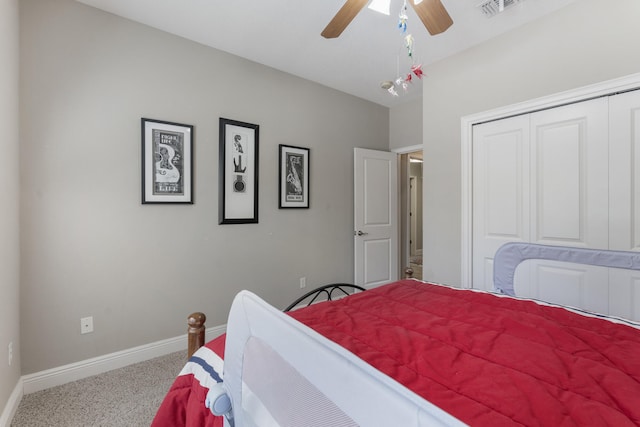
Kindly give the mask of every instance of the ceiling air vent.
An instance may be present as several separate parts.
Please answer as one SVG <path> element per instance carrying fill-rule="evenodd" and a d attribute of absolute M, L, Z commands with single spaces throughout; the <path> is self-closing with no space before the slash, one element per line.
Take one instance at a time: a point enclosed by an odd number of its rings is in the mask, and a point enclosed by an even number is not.
<path fill-rule="evenodd" d="M 501 12 L 505 9 L 524 0 L 485 0 L 476 6 L 482 11 L 482 13 L 487 17 L 492 17 Z"/>

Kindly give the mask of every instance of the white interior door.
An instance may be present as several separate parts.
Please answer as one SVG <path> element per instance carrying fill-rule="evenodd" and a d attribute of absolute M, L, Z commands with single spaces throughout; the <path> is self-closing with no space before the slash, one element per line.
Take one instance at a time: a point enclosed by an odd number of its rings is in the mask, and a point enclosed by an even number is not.
<path fill-rule="evenodd" d="M 475 126 L 473 132 L 473 288 L 485 290 L 493 290 L 493 262 L 494 254 L 500 246 L 508 242 L 529 242 L 530 237 L 529 218 L 529 115 L 523 115 Z M 523 269 L 519 267 L 518 274 Z"/>
<path fill-rule="evenodd" d="M 609 220 L 608 215 L 608 98 L 600 98 L 531 114 L 531 243 L 608 249 Z M 603 313 L 608 313 L 608 288 L 608 271 L 602 268 L 538 260 L 531 262 L 530 280 L 515 290 L 520 295 L 583 308 Z"/>
<path fill-rule="evenodd" d="M 609 151 L 610 177 L 610 195 L 609 214 L 611 221 L 609 243 L 611 249 L 619 250 L 640 251 L 640 91 L 638 90 L 610 97 L 609 103 L 610 115 L 610 147 Z M 640 272 L 617 269 L 609 269 L 610 295 L 610 313 L 632 319 L 640 319 Z"/>
<path fill-rule="evenodd" d="M 617 250 L 629 250 L 640 251 L 640 91 L 634 91 L 610 97 L 610 148 L 609 157 L 610 169 L 611 191 L 609 214 L 612 220 L 612 226 L 610 230 L 610 248 Z"/>
<path fill-rule="evenodd" d="M 608 242 L 608 98 L 601 98 L 531 114 L 531 212 L 532 243 L 572 246 L 607 249 Z"/>
<path fill-rule="evenodd" d="M 398 276 L 398 220 L 397 155 L 394 153 L 355 148 L 354 153 L 354 240 L 355 284 L 365 287 L 373 287 L 397 280 Z"/>
<path fill-rule="evenodd" d="M 494 250 L 491 246 L 502 240 L 520 240 L 526 231 L 514 228 L 514 221 L 525 220 L 525 212 L 519 217 L 513 206 L 517 199 L 508 197 L 511 182 L 499 180 L 501 176 L 516 183 L 517 170 L 528 166 L 516 164 L 519 158 L 511 146 L 505 153 L 499 151 L 501 129 L 490 129 L 512 120 L 497 117 L 529 117 L 529 184 L 517 191 L 529 192 L 528 241 L 544 244 L 640 251 L 640 95 L 638 75 L 628 79 L 605 82 L 586 92 L 580 89 L 568 95 L 564 93 L 545 99 L 528 102 L 525 108 L 533 112 L 524 115 L 522 104 L 462 121 L 466 125 L 473 124 L 472 132 L 463 131 L 464 169 L 463 182 L 465 217 L 463 232 L 463 285 L 489 290 Z M 599 273 L 575 265 L 546 262 L 524 262 L 516 271 L 516 293 L 533 297 L 591 309 L 631 319 L 640 319 L 640 273 L 617 269 L 609 269 Z M 526 272 L 523 289 L 520 271 L 521 266 Z M 509 174 L 509 158 L 515 160 Z M 602 293 L 601 284 L 609 289 Z M 488 120 L 483 124 L 475 124 L 482 120 Z M 553 104 L 562 106 L 548 108 Z"/>
<path fill-rule="evenodd" d="M 500 245 L 509 241 L 521 241 L 545 244 L 597 248 L 608 248 L 608 127 L 607 99 L 603 98 L 474 126 L 473 143 L 473 288 L 492 289 L 493 256 Z M 606 312 L 606 290 L 601 285 L 608 282 L 607 272 L 595 267 L 566 265 L 547 261 L 527 261 L 516 270 L 515 287 L 517 295 L 546 300 Z"/>

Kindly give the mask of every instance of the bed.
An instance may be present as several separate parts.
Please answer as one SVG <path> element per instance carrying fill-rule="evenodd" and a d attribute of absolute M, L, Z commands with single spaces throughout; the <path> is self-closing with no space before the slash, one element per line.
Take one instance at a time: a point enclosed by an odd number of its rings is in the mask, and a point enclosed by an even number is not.
<path fill-rule="evenodd" d="M 173 384 L 156 415 L 152 426 L 382 426 L 529 425 L 552 426 L 606 425 L 619 426 L 640 425 L 640 325 L 635 322 L 514 296 L 513 277 L 517 264 L 527 259 L 551 259 L 640 270 L 640 253 L 603 251 L 509 243 L 496 252 L 494 276 L 495 292 L 464 290 L 408 278 L 333 301 L 322 302 L 284 314 L 245 290 L 236 297 L 231 309 L 226 333 L 196 351 Z"/>

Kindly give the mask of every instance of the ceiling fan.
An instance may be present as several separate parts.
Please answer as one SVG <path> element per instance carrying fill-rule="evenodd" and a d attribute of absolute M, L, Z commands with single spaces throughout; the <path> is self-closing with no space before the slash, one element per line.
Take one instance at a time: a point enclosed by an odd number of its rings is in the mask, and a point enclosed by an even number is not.
<path fill-rule="evenodd" d="M 440 0 L 408 0 L 430 34 L 433 35 L 440 34 L 450 27 L 454 22 L 442 4 Z M 322 32 L 321 35 L 326 38 L 335 38 L 339 36 L 354 18 L 370 0 L 346 0 L 346 2 Z"/>

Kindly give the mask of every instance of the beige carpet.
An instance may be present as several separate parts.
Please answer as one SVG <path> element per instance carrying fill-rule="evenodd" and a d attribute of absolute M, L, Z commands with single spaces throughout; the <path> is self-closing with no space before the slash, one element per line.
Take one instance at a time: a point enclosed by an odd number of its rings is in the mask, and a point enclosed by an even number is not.
<path fill-rule="evenodd" d="M 60 386 L 30 394 L 23 397 L 11 426 L 18 427 L 62 426 L 67 427 L 107 426 L 129 427 L 149 426 L 165 394 L 186 361 L 186 351 L 172 354 Z"/>

